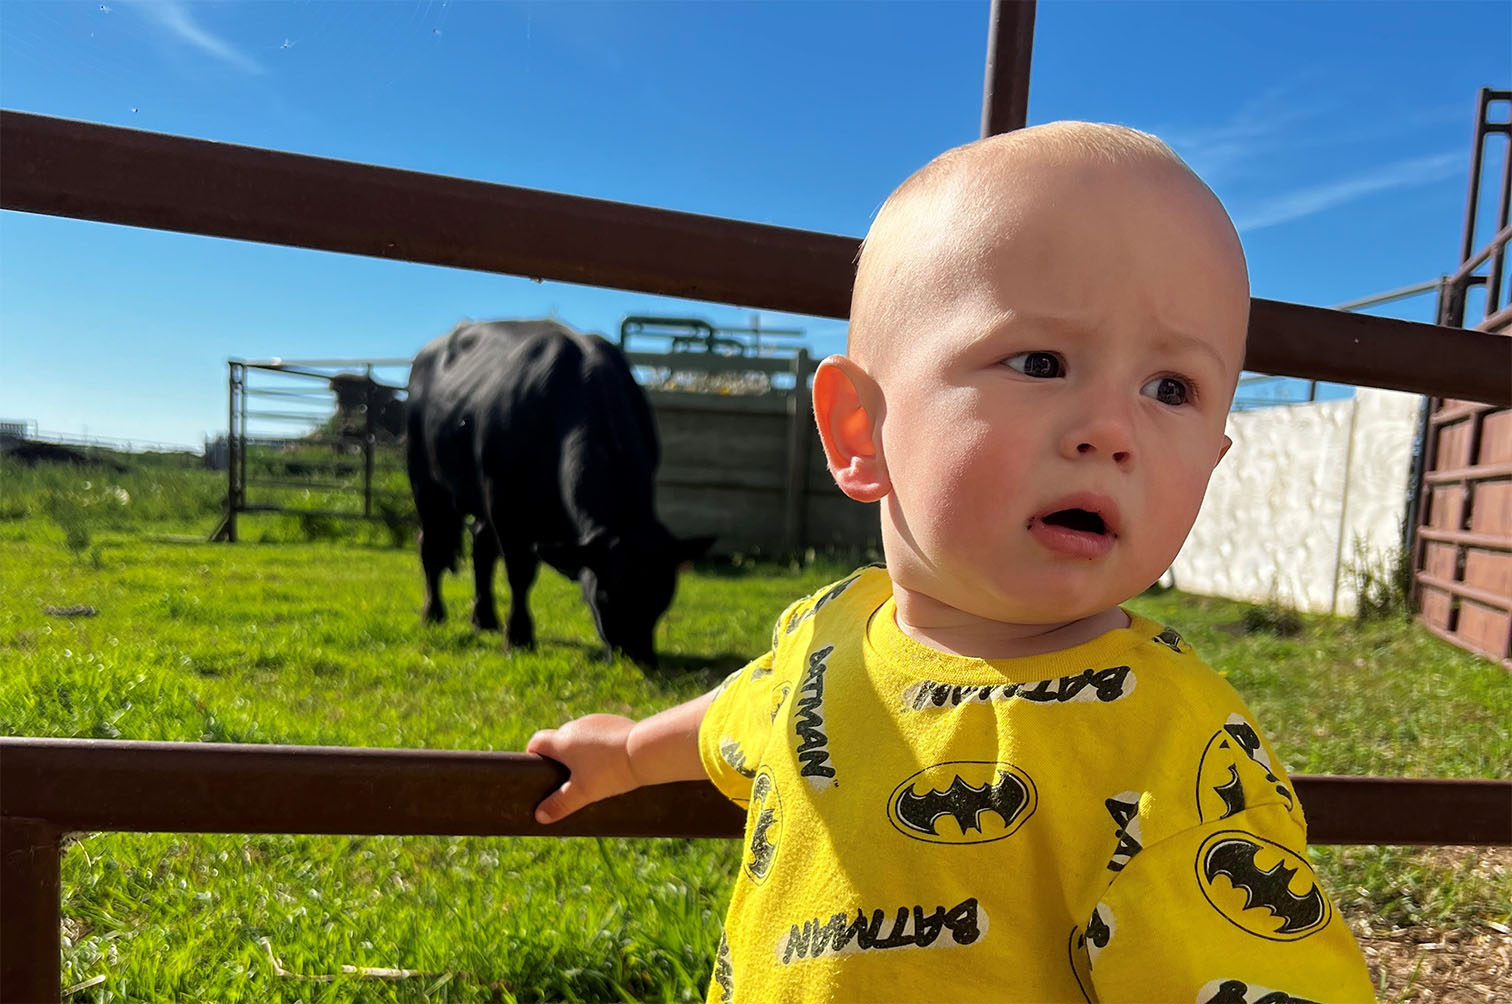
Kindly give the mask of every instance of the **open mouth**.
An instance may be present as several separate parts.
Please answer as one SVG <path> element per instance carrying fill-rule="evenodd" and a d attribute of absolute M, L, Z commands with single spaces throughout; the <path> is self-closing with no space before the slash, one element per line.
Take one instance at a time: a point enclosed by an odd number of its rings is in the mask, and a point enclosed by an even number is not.
<path fill-rule="evenodd" d="M 1094 511 L 1078 508 L 1067 508 L 1050 513 L 1041 518 L 1044 523 L 1077 531 L 1101 535 L 1108 532 L 1103 517 Z"/>
<path fill-rule="evenodd" d="M 1093 559 L 1109 554 L 1116 547 L 1121 535 L 1121 514 L 1115 501 L 1108 496 L 1092 492 L 1078 492 L 1051 503 L 1046 510 L 1030 519 L 1027 529 L 1039 543 L 1050 551 L 1067 557 Z"/>

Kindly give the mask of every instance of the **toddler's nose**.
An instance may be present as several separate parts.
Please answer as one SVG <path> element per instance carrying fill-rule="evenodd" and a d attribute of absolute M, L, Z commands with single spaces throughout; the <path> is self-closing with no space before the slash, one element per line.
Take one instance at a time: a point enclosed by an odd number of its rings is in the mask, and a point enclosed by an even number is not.
<path fill-rule="evenodd" d="M 1082 413 L 1081 419 L 1068 428 L 1062 446 L 1063 453 L 1070 459 L 1109 459 L 1121 467 L 1128 467 L 1134 460 L 1131 416 L 1116 403 L 1106 399 Z"/>
<path fill-rule="evenodd" d="M 1126 464 L 1132 457 L 1131 451 L 1125 449 L 1111 451 L 1111 456 L 1115 463 L 1122 465 Z M 1100 450 L 1091 442 L 1082 442 L 1077 445 L 1077 452 L 1081 455 L 1087 455 L 1101 452 L 1106 453 L 1110 451 Z"/>

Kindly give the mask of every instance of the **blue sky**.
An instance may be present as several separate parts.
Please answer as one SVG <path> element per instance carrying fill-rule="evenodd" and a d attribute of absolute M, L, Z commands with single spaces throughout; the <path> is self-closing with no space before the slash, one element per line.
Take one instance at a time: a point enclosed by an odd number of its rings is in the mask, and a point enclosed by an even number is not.
<path fill-rule="evenodd" d="M 517 3 L 432 0 L 352 3 L 5 0 L 0 5 L 0 103 L 6 108 L 859 236 L 887 192 L 930 156 L 978 134 L 987 2 Z M 1029 121 L 1080 118 L 1120 122 L 1158 133 L 1217 190 L 1242 231 L 1256 295 L 1325 306 L 1435 278 L 1457 265 L 1477 89 L 1512 86 L 1512 4 L 1496 3 L 1106 3 L 1042 1 L 1036 29 Z M 724 324 L 746 324 L 751 309 L 6 212 L 0 214 L 0 418 L 35 420 L 42 429 L 195 445 L 225 427 L 225 359 L 408 356 L 459 320 L 554 315 L 578 328 L 612 334 L 625 313 L 696 314 Z M 762 312 L 762 324 L 804 327 L 816 352 L 839 350 L 844 322 Z M 1432 296 L 1382 310 L 1427 321 Z"/>

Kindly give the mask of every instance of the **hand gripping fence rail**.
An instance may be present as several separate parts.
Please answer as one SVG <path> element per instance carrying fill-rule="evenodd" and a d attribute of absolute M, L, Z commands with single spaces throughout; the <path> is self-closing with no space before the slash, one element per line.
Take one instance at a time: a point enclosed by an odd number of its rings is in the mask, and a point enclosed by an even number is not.
<path fill-rule="evenodd" d="M 533 807 L 567 776 L 556 762 L 519 753 L 17 738 L 0 738 L 0 884 L 5 904 L 0 913 L 0 999 L 11 1002 L 59 999 L 60 858 L 66 833 L 86 831 L 264 833 L 732 838 L 741 834 L 743 814 L 706 782 L 687 782 L 650 788 L 590 806 L 559 824 L 545 827 L 533 821 Z M 1313 843 L 1512 844 L 1512 781 L 1300 776 L 1293 780 L 1308 813 Z"/>

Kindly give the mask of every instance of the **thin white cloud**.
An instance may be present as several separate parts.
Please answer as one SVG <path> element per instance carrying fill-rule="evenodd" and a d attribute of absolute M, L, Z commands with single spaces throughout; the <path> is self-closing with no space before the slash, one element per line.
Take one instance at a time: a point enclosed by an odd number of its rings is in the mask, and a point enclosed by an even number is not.
<path fill-rule="evenodd" d="M 1236 215 L 1236 227 L 1242 233 L 1270 227 L 1316 214 L 1365 196 L 1397 188 L 1420 185 L 1442 180 L 1467 170 L 1462 153 L 1444 153 L 1399 161 L 1344 179 L 1307 187 L 1267 198 L 1258 205 Z"/>
<path fill-rule="evenodd" d="M 1245 100 L 1226 121 L 1213 125 L 1195 128 L 1176 126 L 1157 128 L 1156 133 L 1176 150 L 1200 176 L 1211 183 L 1230 175 L 1243 175 L 1260 158 L 1294 145 L 1300 123 L 1326 115 L 1332 109 L 1304 89 L 1305 79 L 1275 85 Z"/>
<path fill-rule="evenodd" d="M 241 71 L 251 73 L 261 73 L 265 70 L 259 63 L 239 51 L 195 22 L 187 5 L 179 0 L 148 0 L 133 6 L 150 20 L 180 40 L 221 61 Z"/>

